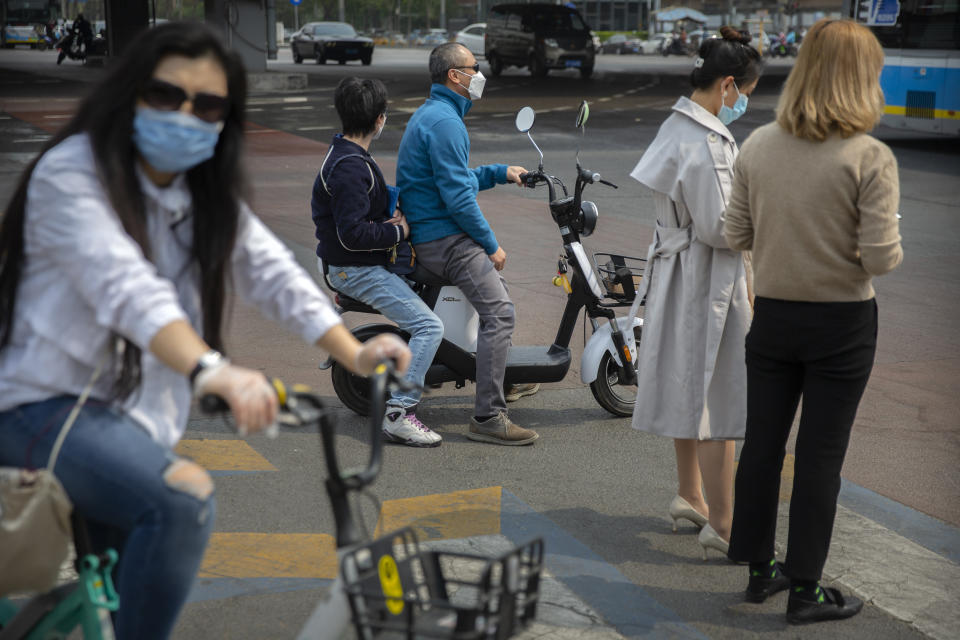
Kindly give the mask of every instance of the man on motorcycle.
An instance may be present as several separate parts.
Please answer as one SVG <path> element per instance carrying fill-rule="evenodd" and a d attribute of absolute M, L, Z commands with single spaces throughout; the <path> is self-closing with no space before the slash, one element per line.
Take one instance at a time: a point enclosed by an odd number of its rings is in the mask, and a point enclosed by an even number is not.
<path fill-rule="evenodd" d="M 477 441 L 507 445 L 529 445 L 539 437 L 536 432 L 518 426 L 507 418 L 506 401 L 535 393 L 540 385 L 515 385 L 505 395 L 503 385 L 507 355 L 515 322 L 514 307 L 499 271 L 505 266 L 506 256 L 476 201 L 477 191 L 508 182 L 521 184 L 522 167 L 497 164 L 468 168 L 469 138 L 463 119 L 474 101 L 480 99 L 485 81 L 474 56 L 466 47 L 456 43 L 446 43 L 435 48 L 430 54 L 429 65 L 432 83 L 430 96 L 409 120 L 399 148 L 397 175 L 401 206 L 407 217 L 419 263 L 458 286 L 479 314 L 475 407 L 467 437 Z"/>
<path fill-rule="evenodd" d="M 83 52 L 87 51 L 93 39 L 93 32 L 90 22 L 86 20 L 82 13 L 79 13 L 73 24 L 73 31 L 78 34 Z"/>

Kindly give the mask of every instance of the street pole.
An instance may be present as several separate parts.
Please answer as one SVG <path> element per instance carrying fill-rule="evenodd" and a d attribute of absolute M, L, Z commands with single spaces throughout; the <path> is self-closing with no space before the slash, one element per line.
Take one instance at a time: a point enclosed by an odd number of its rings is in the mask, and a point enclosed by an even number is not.
<path fill-rule="evenodd" d="M 440 28 L 446 29 L 446 0 L 440 0 Z"/>
<path fill-rule="evenodd" d="M 277 33 L 276 10 L 276 0 L 266 0 L 266 19 L 267 53 L 267 59 L 272 60 L 277 60 Z"/>
<path fill-rule="evenodd" d="M 295 22 L 294 29 L 295 31 L 299 31 L 299 22 L 298 9 L 298 5 L 294 5 L 294 12 Z"/>
<path fill-rule="evenodd" d="M 338 4 L 339 18 L 339 22 L 346 22 L 345 15 L 345 0 L 339 0 Z"/>

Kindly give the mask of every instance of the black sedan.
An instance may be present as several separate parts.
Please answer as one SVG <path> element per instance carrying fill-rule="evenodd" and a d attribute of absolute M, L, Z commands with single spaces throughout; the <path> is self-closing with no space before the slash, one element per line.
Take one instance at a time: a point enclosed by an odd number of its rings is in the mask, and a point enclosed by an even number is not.
<path fill-rule="evenodd" d="M 329 60 L 335 60 L 344 65 L 349 60 L 360 60 L 364 66 L 371 64 L 374 47 L 372 39 L 358 35 L 351 25 L 339 22 L 313 22 L 305 25 L 293 35 L 290 42 L 294 63 L 301 64 L 305 58 L 313 58 L 320 64 L 324 64 Z"/>
<path fill-rule="evenodd" d="M 635 54 L 640 52 L 640 44 L 637 40 L 628 38 L 624 35 L 620 34 L 616 34 L 611 36 L 600 46 L 600 54 Z"/>

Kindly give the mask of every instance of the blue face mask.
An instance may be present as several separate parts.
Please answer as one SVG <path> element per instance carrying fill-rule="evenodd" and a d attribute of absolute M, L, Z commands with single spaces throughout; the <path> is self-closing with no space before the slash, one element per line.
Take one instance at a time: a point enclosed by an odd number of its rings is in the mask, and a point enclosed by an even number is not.
<path fill-rule="evenodd" d="M 187 170 L 213 157 L 223 123 L 208 123 L 191 114 L 178 111 L 164 111 L 141 106 L 137 108 L 133 124 L 133 140 L 139 152 L 151 167 L 162 172 L 179 173 Z"/>
<path fill-rule="evenodd" d="M 735 83 L 733 85 L 738 94 L 738 98 L 732 108 L 723 103 L 717 116 L 724 125 L 730 124 L 744 114 L 747 108 L 748 100 L 747 96 L 740 93 L 738 88 Z"/>

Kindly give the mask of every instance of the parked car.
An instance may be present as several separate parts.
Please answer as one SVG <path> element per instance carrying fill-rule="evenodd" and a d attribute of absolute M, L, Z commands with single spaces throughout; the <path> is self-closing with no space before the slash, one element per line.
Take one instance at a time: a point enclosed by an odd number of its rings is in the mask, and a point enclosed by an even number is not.
<path fill-rule="evenodd" d="M 664 41 L 667 37 L 668 34 L 658 33 L 650 36 L 647 40 L 642 42 L 640 46 L 640 52 L 645 55 L 653 55 L 661 53 L 661 49 Z"/>
<path fill-rule="evenodd" d="M 486 23 L 476 23 L 467 26 L 456 34 L 455 41 L 463 45 L 473 53 L 475 57 L 481 57 L 484 53 L 484 38 L 486 27 Z"/>
<path fill-rule="evenodd" d="M 630 38 L 622 34 L 614 34 L 601 45 L 599 52 L 602 54 L 634 54 L 639 53 L 640 47 L 640 41 L 636 39 Z"/>
<path fill-rule="evenodd" d="M 485 55 L 492 75 L 498 76 L 507 65 L 526 67 L 534 77 L 543 77 L 552 69 L 574 68 L 579 70 L 581 77 L 587 78 L 593 73 L 595 58 L 595 49 L 589 27 L 576 9 L 567 6 L 539 4 L 505 4 L 492 7 L 488 16 L 485 43 Z"/>
<path fill-rule="evenodd" d="M 431 33 L 427 33 L 418 40 L 418 45 L 432 48 L 449 41 L 448 36 L 444 33 L 433 32 Z"/>
<path fill-rule="evenodd" d="M 338 22 L 312 22 L 305 25 L 292 36 L 290 44 L 294 62 L 300 64 L 307 58 L 313 58 L 320 64 L 324 64 L 329 60 L 336 60 L 343 65 L 349 60 L 360 60 L 363 65 L 371 65 L 374 46 L 372 38 L 359 36 L 350 24 Z"/>

